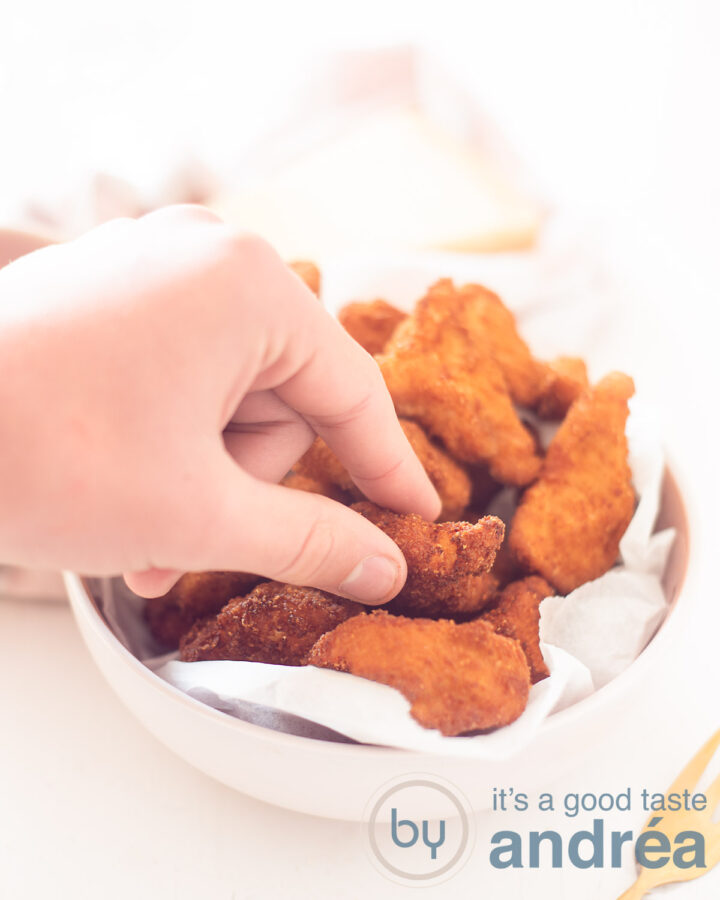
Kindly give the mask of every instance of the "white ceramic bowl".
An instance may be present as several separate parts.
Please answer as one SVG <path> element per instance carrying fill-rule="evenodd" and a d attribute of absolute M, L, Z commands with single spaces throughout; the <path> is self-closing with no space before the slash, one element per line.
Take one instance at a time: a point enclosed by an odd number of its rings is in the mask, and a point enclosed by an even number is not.
<path fill-rule="evenodd" d="M 139 662 L 112 633 L 87 585 L 78 575 L 66 573 L 65 583 L 79 628 L 95 661 L 117 694 L 145 726 L 174 752 L 205 773 L 238 790 L 282 807 L 333 818 L 360 820 L 368 801 L 380 786 L 393 779 L 420 772 L 438 776 L 459 787 L 475 810 L 487 807 L 493 785 L 522 782 L 529 791 L 551 785 L 558 776 L 587 765 L 590 755 L 602 753 L 602 734 L 621 726 L 623 716 L 631 716 L 637 699 L 670 648 L 693 604 L 694 566 L 689 551 L 688 515 L 675 480 L 667 471 L 657 528 L 674 526 L 678 533 L 663 581 L 672 609 L 648 647 L 623 674 L 583 701 L 545 720 L 530 747 L 502 763 L 434 756 L 388 748 L 321 741 L 281 733 L 236 719 L 195 700 L 168 684 Z M 0 229 L 0 266 L 51 241 L 41 236 Z M 439 265 L 439 271 L 454 272 L 447 258 L 426 270 L 414 261 L 404 269 L 398 285 L 414 297 L 427 281 L 428 272 Z M 453 260 L 457 277 L 476 278 L 474 264 Z M 409 285 L 406 273 L 416 271 L 418 285 Z M 374 271 L 365 261 L 358 270 L 361 274 Z M 371 295 L 374 284 L 366 291 L 358 290 L 358 295 Z M 424 806 L 423 815 L 432 816 L 433 810 Z M 351 285 L 358 288 L 357 271 Z"/>
<path fill-rule="evenodd" d="M 693 571 L 689 551 L 688 519 L 680 490 L 668 470 L 664 480 L 658 527 L 674 526 L 678 533 L 663 581 L 671 604 L 670 613 L 646 649 L 625 672 L 590 697 L 545 720 L 531 746 L 506 761 L 492 762 L 443 757 L 388 748 L 322 741 L 281 733 L 236 719 L 193 699 L 165 682 L 136 659 L 111 632 L 86 584 L 79 576 L 67 573 L 64 578 L 76 620 L 93 658 L 122 701 L 158 739 L 195 767 L 235 789 L 280 806 L 320 816 L 360 821 L 370 798 L 386 781 L 419 772 L 438 776 L 459 787 L 474 809 L 486 808 L 494 785 L 521 782 L 527 790 L 541 790 L 561 775 L 586 765 L 592 753 L 601 753 L 603 733 L 621 727 L 623 716 L 632 715 L 637 699 L 674 640 L 692 602 Z"/>

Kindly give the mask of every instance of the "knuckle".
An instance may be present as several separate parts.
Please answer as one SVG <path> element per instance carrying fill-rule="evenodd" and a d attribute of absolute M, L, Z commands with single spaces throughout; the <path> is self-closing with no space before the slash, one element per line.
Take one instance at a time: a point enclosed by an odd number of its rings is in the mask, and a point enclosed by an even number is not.
<path fill-rule="evenodd" d="M 368 355 L 367 360 L 366 372 L 367 386 L 366 390 L 369 398 L 386 398 L 390 400 L 386 384 L 377 361 L 372 357 Z"/>
<path fill-rule="evenodd" d="M 299 548 L 292 557 L 276 574 L 277 579 L 304 585 L 313 583 L 324 568 L 332 555 L 335 543 L 334 532 L 331 524 L 322 518 L 318 518 L 311 523 L 305 535 Z"/>
<path fill-rule="evenodd" d="M 138 220 L 130 216 L 118 216 L 104 223 L 98 228 L 102 228 L 107 231 L 118 231 L 135 227 Z"/>
<path fill-rule="evenodd" d="M 223 242 L 227 252 L 232 258 L 237 259 L 240 264 L 244 264 L 249 259 L 254 261 L 262 260 L 275 255 L 273 248 L 265 239 L 251 231 L 241 230 L 226 226 L 224 233 Z"/>
<path fill-rule="evenodd" d="M 113 241 L 125 236 L 128 232 L 132 233 L 138 227 L 138 220 L 127 216 L 116 217 L 97 226 L 76 240 L 82 240 L 102 239 Z"/>
<path fill-rule="evenodd" d="M 364 415 L 369 409 L 373 402 L 374 397 L 372 392 L 369 391 L 360 395 L 359 399 L 354 402 L 348 407 L 340 412 L 326 415 L 321 415 L 313 417 L 317 424 L 325 427 L 340 428 L 354 423 Z"/>
<path fill-rule="evenodd" d="M 391 478 L 399 472 L 407 461 L 404 456 L 396 456 L 384 467 L 378 471 L 371 471 L 366 474 L 363 472 L 354 472 L 353 474 L 358 478 L 368 483 L 380 482 Z"/>
<path fill-rule="evenodd" d="M 143 218 L 152 222 L 162 221 L 168 223 L 175 223 L 180 225 L 197 222 L 205 222 L 222 223 L 222 219 L 208 208 L 200 204 L 186 203 L 179 203 L 165 206 L 146 214 Z"/>
<path fill-rule="evenodd" d="M 265 239 L 251 232 L 238 230 L 223 224 L 216 229 L 213 239 L 211 254 L 214 263 L 226 271 L 229 279 L 244 296 L 250 299 L 255 291 L 250 289 L 249 285 L 262 284 L 277 265 L 279 259 L 272 247 Z"/>

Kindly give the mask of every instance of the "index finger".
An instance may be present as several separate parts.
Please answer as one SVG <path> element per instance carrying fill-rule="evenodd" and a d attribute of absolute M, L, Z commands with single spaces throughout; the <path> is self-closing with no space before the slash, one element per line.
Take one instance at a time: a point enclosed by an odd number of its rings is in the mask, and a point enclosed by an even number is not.
<path fill-rule="evenodd" d="M 352 339 L 332 316 L 319 305 L 316 298 L 288 270 L 286 282 L 282 286 L 284 321 L 287 343 L 283 354 L 288 363 L 275 368 L 279 382 L 273 386 L 278 396 L 301 415 L 335 452 L 360 490 L 377 504 L 401 512 L 416 512 L 431 521 L 438 516 L 441 504 L 438 495 L 400 426 L 392 401 L 375 360 Z"/>

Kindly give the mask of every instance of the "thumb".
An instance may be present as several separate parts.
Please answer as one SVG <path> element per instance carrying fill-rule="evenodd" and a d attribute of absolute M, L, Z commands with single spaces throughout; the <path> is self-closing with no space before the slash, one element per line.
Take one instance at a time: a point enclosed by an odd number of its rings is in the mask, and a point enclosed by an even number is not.
<path fill-rule="evenodd" d="M 398 546 L 383 532 L 358 513 L 325 497 L 257 480 L 240 469 L 228 458 L 220 483 L 204 496 L 217 498 L 214 511 L 199 511 L 196 503 L 189 512 L 195 521 L 212 521 L 212 531 L 195 544 L 198 552 L 184 565 L 195 570 L 228 570 L 249 571 L 277 581 L 317 588 L 367 604 L 379 604 L 390 600 L 403 586 L 407 573 L 405 560 Z"/>

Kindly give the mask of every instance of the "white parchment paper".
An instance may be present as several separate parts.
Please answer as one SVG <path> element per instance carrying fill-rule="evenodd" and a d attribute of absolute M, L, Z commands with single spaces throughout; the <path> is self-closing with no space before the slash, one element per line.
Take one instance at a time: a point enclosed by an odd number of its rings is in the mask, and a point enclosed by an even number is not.
<path fill-rule="evenodd" d="M 664 469 L 664 454 L 651 411 L 634 397 L 628 422 L 629 458 L 639 505 L 621 543 L 619 563 L 609 572 L 564 597 L 549 597 L 541 603 L 541 646 L 552 675 L 532 688 L 527 708 L 516 722 L 492 733 L 466 737 L 443 737 L 439 732 L 423 729 L 409 714 L 410 703 L 395 689 L 344 673 L 307 667 L 289 667 L 233 661 L 182 663 L 172 654 L 160 656 L 142 617 L 143 601 L 128 592 L 120 581 L 99 582 L 103 611 L 112 630 L 134 654 L 170 684 L 219 710 L 265 727 L 327 740 L 348 740 L 440 754 L 491 760 L 508 757 L 528 745 L 546 717 L 587 697 L 630 665 L 654 634 L 669 609 L 661 581 L 675 532 L 654 533 Z M 582 266 L 574 265 L 572 277 L 546 250 L 544 255 L 490 257 L 480 260 L 423 257 L 423 261 L 344 261 L 324 266 L 326 304 L 332 311 L 350 299 L 383 296 L 407 308 L 435 278 L 448 275 L 462 281 L 477 280 L 501 292 L 518 316 L 521 330 L 537 354 L 566 353 L 588 356 L 593 376 L 593 349 L 604 320 L 613 313 L 611 303 L 592 301 L 599 277 L 595 268 L 587 267 L 588 281 L 582 284 Z M 566 331 L 569 308 L 582 324 L 574 334 Z M 587 301 L 579 308 L 578 294 Z"/>

